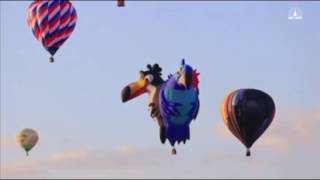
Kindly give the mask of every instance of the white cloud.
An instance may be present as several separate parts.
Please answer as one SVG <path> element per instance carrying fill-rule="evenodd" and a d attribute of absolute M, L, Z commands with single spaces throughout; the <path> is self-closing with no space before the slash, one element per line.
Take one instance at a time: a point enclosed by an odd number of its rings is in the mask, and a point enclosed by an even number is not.
<path fill-rule="evenodd" d="M 1 168 L 3 178 L 32 178 L 57 177 L 61 177 L 61 174 L 57 173 L 68 169 L 68 173 L 63 175 L 81 179 L 81 175 L 74 174 L 71 170 L 76 170 L 78 173 L 82 171 L 84 172 L 91 171 L 124 171 L 124 173 L 143 173 L 142 169 L 150 169 L 161 165 L 161 160 L 168 156 L 168 152 L 161 151 L 155 148 L 138 148 L 130 146 L 122 146 L 117 149 L 111 150 L 100 150 L 80 149 L 70 150 L 57 154 L 51 156 L 45 159 L 31 159 L 31 157 L 7 164 L 2 165 Z"/>
<path fill-rule="evenodd" d="M 320 148 L 320 142 L 317 137 L 320 137 L 320 133 L 319 129 L 320 125 L 320 108 L 309 109 L 299 108 L 287 108 L 280 112 L 279 112 L 277 117 L 274 121 L 273 126 L 271 124 L 269 131 L 261 138 L 261 142 L 256 144 L 263 145 L 268 145 L 275 147 L 283 147 L 279 149 L 290 149 L 294 151 L 295 147 L 303 145 L 303 146 L 314 147 Z"/>
<path fill-rule="evenodd" d="M 319 173 L 315 169 L 319 158 L 314 156 L 314 150 L 320 147 L 317 138 L 320 137 L 319 127 L 320 123 L 320 108 L 310 109 L 291 108 L 289 109 L 278 110 L 276 117 L 274 121 L 266 132 L 257 142 L 254 146 L 254 152 L 251 158 L 245 157 L 243 148 L 225 126 L 223 122 L 215 124 L 210 132 L 214 131 L 218 135 L 216 140 L 221 142 L 212 141 L 211 137 L 206 133 L 202 136 L 197 138 L 209 138 L 197 146 L 192 146 L 191 141 L 187 146 L 185 152 L 174 156 L 169 155 L 167 148 L 151 147 L 140 147 L 124 145 L 113 149 L 72 149 L 43 158 L 37 159 L 33 156 L 15 161 L 9 161 L 1 165 L 1 178 L 112 178 L 155 178 L 153 177 L 161 178 L 178 177 L 176 178 L 199 177 L 207 178 L 218 177 L 229 177 L 233 178 L 238 177 L 248 178 L 253 177 L 275 178 L 280 177 L 319 177 Z M 14 142 L 7 141 L 1 145 L 10 144 L 16 146 Z M 236 169 L 232 172 L 229 172 L 228 168 Z M 269 170 L 267 173 L 265 169 Z"/>
<path fill-rule="evenodd" d="M 309 109 L 301 108 L 287 108 L 282 110 L 278 110 L 275 118 L 270 126 L 260 138 L 256 142 L 254 146 L 261 147 L 265 147 L 270 148 L 275 150 L 286 151 L 290 149 L 294 149 L 295 146 L 301 146 L 301 144 L 314 147 L 320 148 L 320 142 L 317 137 L 320 137 L 320 133 L 319 129 L 320 125 L 320 108 Z M 223 123 L 219 123 L 214 125 L 214 132 L 224 138 L 230 139 L 231 138 L 235 138 Z"/>
<path fill-rule="evenodd" d="M 17 143 L 16 139 L 9 138 L 5 138 L 1 137 L 0 141 L 1 141 L 0 147 L 2 148 L 0 149 L 7 149 L 16 148 L 18 147 L 18 143 Z"/>

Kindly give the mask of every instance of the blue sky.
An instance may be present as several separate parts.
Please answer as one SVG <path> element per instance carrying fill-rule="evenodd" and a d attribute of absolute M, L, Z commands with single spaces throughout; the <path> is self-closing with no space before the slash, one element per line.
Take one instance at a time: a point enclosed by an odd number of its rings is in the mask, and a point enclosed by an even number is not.
<path fill-rule="evenodd" d="M 319 49 L 320 35 L 320 2 L 178 2 L 165 2 L 155 1 L 127 2 L 125 8 L 117 8 L 115 2 L 73 2 L 78 14 L 77 26 L 72 35 L 55 55 L 56 62 L 52 64 L 48 63 L 49 55 L 34 37 L 26 22 L 27 8 L 30 2 L 1 2 L 1 177 L 27 178 L 55 178 L 59 177 L 70 178 L 84 177 L 93 178 L 117 178 L 136 177 L 183 178 L 187 177 L 202 178 L 290 178 L 294 177 L 307 178 L 320 178 L 318 169 L 320 144 L 318 140 L 320 123 L 320 85 L 319 81 L 320 53 Z M 178 146 L 178 156 L 171 156 L 169 144 L 161 145 L 158 136 L 158 126 L 149 116 L 147 105 L 147 94 L 125 104 L 121 103 L 120 94 L 123 87 L 129 83 L 138 79 L 140 71 L 149 63 L 159 63 L 163 70 L 163 77 L 176 71 L 182 58 L 200 72 L 200 95 L 201 107 L 198 119 L 191 124 L 191 140 L 185 145 Z M 273 123 L 253 147 L 251 159 L 244 157 L 245 149 L 224 127 L 220 112 L 220 104 L 226 94 L 238 88 L 254 88 L 263 90 L 274 98 L 278 110 Z M 26 127 L 36 129 L 40 135 L 39 143 L 30 153 L 30 157 L 26 159 L 23 151 L 15 142 L 17 132 Z M 303 11 L 304 19 L 299 21 L 288 21 L 288 11 L 295 6 Z"/>

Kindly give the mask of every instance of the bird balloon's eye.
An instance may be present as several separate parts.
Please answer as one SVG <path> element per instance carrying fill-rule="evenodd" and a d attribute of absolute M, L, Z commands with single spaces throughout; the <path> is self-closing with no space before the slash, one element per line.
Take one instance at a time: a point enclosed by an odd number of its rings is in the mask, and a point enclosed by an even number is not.
<path fill-rule="evenodd" d="M 153 75 L 149 75 L 151 74 L 147 75 L 146 74 L 145 79 L 146 79 L 150 82 L 152 82 L 154 78 Z"/>
<path fill-rule="evenodd" d="M 181 70 L 180 68 L 178 72 L 177 70 L 177 76 L 180 77 L 181 75 Z"/>
<path fill-rule="evenodd" d="M 140 74 L 140 79 L 143 79 L 144 78 L 144 74 L 143 71 L 140 71 L 139 76 Z"/>

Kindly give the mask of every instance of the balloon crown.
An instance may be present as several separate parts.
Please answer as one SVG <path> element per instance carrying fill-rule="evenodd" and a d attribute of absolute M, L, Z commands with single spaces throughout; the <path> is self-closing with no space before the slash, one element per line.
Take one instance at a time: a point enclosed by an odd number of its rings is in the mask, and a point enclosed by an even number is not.
<path fill-rule="evenodd" d="M 181 64 L 183 67 L 185 64 L 185 59 L 182 59 Z"/>
<path fill-rule="evenodd" d="M 157 86 L 158 85 L 162 84 L 164 82 L 162 78 L 161 79 L 162 72 L 161 74 L 162 69 L 157 63 L 153 65 L 149 64 L 148 63 L 147 68 L 149 70 L 145 71 L 141 71 L 145 76 L 150 74 L 153 75 L 154 79 L 151 83 L 152 84 Z"/>
<path fill-rule="evenodd" d="M 143 71 L 141 72 L 145 75 L 151 74 L 155 76 L 160 76 L 162 75 L 161 70 L 162 72 L 162 68 L 157 64 L 152 65 L 148 64 L 147 67 L 148 70 L 147 71 Z"/>

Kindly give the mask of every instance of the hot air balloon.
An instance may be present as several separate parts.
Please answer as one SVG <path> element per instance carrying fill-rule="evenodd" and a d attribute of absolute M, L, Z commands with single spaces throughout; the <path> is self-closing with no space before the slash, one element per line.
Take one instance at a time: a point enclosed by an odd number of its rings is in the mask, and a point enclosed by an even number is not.
<path fill-rule="evenodd" d="M 24 129 L 18 134 L 17 139 L 18 137 L 18 141 L 22 148 L 26 151 L 26 155 L 28 156 L 29 155 L 29 151 L 37 144 L 39 138 L 37 132 L 35 130 L 31 129 Z"/>
<path fill-rule="evenodd" d="M 69 0 L 36 0 L 31 3 L 28 9 L 28 17 L 27 19 L 29 27 L 32 29 L 33 34 L 37 40 L 41 42 L 44 48 L 51 54 L 50 61 L 51 63 L 54 62 L 53 56 L 64 43 L 70 36 L 74 30 L 76 25 L 77 18 L 77 14 L 75 9 Z"/>
<path fill-rule="evenodd" d="M 117 6 L 120 7 L 124 7 L 125 5 L 125 0 L 117 0 Z"/>
<path fill-rule="evenodd" d="M 160 141 L 164 144 L 167 138 L 172 147 L 172 154 L 176 154 L 175 143 L 185 142 L 190 139 L 190 130 L 189 126 L 192 120 L 196 119 L 199 109 L 200 104 L 199 101 L 198 77 L 199 73 L 190 66 L 186 64 L 184 60 L 182 60 L 181 66 L 177 72 L 173 75 L 170 75 L 167 81 L 164 81 L 161 76 L 161 70 L 162 70 L 158 64 L 151 65 L 147 65 L 148 71 L 140 71 L 140 76 L 139 80 L 128 85 L 122 91 L 122 101 L 126 102 L 144 93 L 149 92 L 149 105 L 152 119 L 153 118 L 157 121 L 160 128 Z"/>
<path fill-rule="evenodd" d="M 224 101 L 222 104 L 222 114 L 225 124 L 234 136 L 235 136 L 246 146 L 247 150 L 246 156 L 250 156 L 250 149 L 254 143 L 265 131 L 269 126 L 274 118 L 275 112 L 275 105 L 273 99 L 269 95 L 262 91 L 254 89 L 240 89 L 230 93 L 230 94 L 226 96 Z"/>

